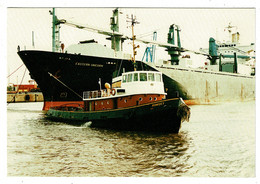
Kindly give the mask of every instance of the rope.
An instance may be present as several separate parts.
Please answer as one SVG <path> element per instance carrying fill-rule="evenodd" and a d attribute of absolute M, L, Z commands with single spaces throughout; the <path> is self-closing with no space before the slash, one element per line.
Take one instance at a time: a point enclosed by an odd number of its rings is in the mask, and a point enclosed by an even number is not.
<path fill-rule="evenodd" d="M 8 75 L 7 78 L 8 78 L 12 75 L 17 71 L 18 71 L 18 69 L 22 67 L 24 64 L 22 64 L 22 65 L 18 67 L 15 71 Z"/>
<path fill-rule="evenodd" d="M 121 61 L 118 72 L 117 77 L 118 77 L 120 73 L 121 67 L 123 60 L 121 58 Z"/>
<path fill-rule="evenodd" d="M 23 81 L 27 68 L 26 67 L 21 81 L 18 87 L 17 86 L 17 90 L 14 96 L 11 101 L 6 104 L 8 105 L 14 101 L 14 99 L 16 96 L 19 90 L 19 88 Z"/>
<path fill-rule="evenodd" d="M 144 62 L 140 61 L 141 63 L 142 70 L 144 70 L 143 63 Z"/>
<path fill-rule="evenodd" d="M 57 78 L 49 72 L 48 73 L 48 74 L 59 82 L 64 86 L 74 93 L 75 94 L 82 99 L 84 98 L 81 96 L 69 87 Z"/>

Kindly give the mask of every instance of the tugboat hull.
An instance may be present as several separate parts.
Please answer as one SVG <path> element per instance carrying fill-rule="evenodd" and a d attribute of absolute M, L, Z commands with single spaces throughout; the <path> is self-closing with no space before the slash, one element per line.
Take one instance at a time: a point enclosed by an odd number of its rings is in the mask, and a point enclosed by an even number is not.
<path fill-rule="evenodd" d="M 91 126 L 93 127 L 114 129 L 121 130 L 156 131 L 165 132 L 178 133 L 183 120 L 189 118 L 189 108 L 184 104 L 182 100 L 178 98 L 173 98 L 175 99 L 163 100 L 151 103 L 125 108 L 110 110 L 87 112 L 82 110 L 74 111 L 63 110 L 60 108 L 51 108 L 47 113 L 47 117 L 52 119 L 64 121 L 74 124 L 84 124 L 85 122 L 92 121 Z"/>

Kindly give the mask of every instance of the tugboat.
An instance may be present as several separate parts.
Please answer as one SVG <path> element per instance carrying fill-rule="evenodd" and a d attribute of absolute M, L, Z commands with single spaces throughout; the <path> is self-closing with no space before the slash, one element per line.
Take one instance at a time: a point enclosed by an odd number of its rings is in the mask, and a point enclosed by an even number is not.
<path fill-rule="evenodd" d="M 135 71 L 123 73 L 121 77 L 121 81 L 116 81 L 121 83 L 121 87 L 111 88 L 109 83 L 105 84 L 106 89 L 93 91 L 87 91 L 83 93 L 84 106 L 68 106 L 64 105 L 50 108 L 47 113 L 47 117 L 52 119 L 66 121 L 72 123 L 80 124 L 91 121 L 91 126 L 95 127 L 125 130 L 137 130 L 146 131 L 144 130 L 154 131 L 178 133 L 182 122 L 186 120 L 189 121 L 190 113 L 190 109 L 181 98 L 166 99 L 166 94 L 164 90 L 164 85 L 162 79 L 162 73 L 153 71 Z"/>
<path fill-rule="evenodd" d="M 132 15 L 131 24 L 132 22 L 133 59 L 134 71 L 127 72 L 123 72 L 121 76 L 114 78 L 112 82 L 112 89 L 110 83 L 105 83 L 105 89 L 101 89 L 101 82 L 99 79 L 100 89 L 95 91 L 87 91 L 83 92 L 83 107 L 79 103 L 78 107 L 72 106 L 71 104 L 67 106 L 65 105 L 53 107 L 48 110 L 47 115 L 48 118 L 76 123 L 92 121 L 91 126 L 95 127 L 130 130 L 147 130 L 167 132 L 178 133 L 182 122 L 186 120 L 189 121 L 190 113 L 190 109 L 181 98 L 176 98 L 166 99 L 167 92 L 165 93 L 162 73 L 155 71 L 137 71 L 137 67 L 135 59 L 136 50 L 139 46 L 134 43 L 136 37 L 134 34 L 134 26 L 137 22 Z"/>

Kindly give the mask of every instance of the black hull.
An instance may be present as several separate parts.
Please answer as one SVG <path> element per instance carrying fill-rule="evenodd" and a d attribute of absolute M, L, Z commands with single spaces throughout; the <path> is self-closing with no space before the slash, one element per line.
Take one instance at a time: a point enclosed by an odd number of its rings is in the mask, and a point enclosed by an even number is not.
<path fill-rule="evenodd" d="M 186 118 L 188 116 L 184 113 L 177 113 L 185 108 L 182 104 L 181 99 L 170 99 L 141 105 L 128 108 L 100 111 L 87 112 L 83 111 L 67 111 L 54 109 L 50 109 L 46 114 L 49 119 L 67 122 L 68 123 L 78 125 L 83 124 L 89 121 L 92 122 L 91 126 L 93 127 L 111 129 L 119 130 L 142 131 L 165 132 L 178 133 L 181 125 L 182 118 Z"/>
<path fill-rule="evenodd" d="M 101 80 L 101 86 L 103 87 L 106 82 L 112 83 L 113 74 L 116 76 L 123 72 L 123 67 L 125 71 L 133 71 L 133 65 L 131 61 L 127 60 L 92 56 L 88 56 L 73 54 L 39 51 L 20 51 L 18 54 L 30 72 L 31 78 L 35 80 L 39 86 L 44 96 L 44 102 L 74 102 L 83 100 L 78 95 L 82 96 L 83 91 L 87 91 L 99 89 L 99 83 L 98 85 L 99 77 Z M 188 97 L 186 95 L 185 90 L 175 81 L 163 74 L 163 78 L 166 90 L 168 94 L 166 98 L 182 97 L 185 101 Z M 137 60 L 138 69 L 147 70 L 156 70 L 143 62 Z M 50 77 L 51 73 L 54 77 Z M 58 82 L 59 79 L 62 82 Z"/>

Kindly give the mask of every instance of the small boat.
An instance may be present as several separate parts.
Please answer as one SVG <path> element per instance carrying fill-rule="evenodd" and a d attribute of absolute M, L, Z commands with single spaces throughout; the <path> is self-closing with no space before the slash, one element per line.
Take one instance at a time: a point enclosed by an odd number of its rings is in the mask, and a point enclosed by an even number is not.
<path fill-rule="evenodd" d="M 124 73 L 120 78 L 122 79 L 116 82 L 121 83 L 121 87 L 111 88 L 109 83 L 105 84 L 106 89 L 93 91 L 87 91 L 83 93 L 84 106 L 77 107 L 69 105 L 70 106 L 63 105 L 50 108 L 47 113 L 47 117 L 52 119 L 64 121 L 76 124 L 79 124 L 91 121 L 91 126 L 94 127 L 127 130 L 156 131 L 178 133 L 182 122 L 189 119 L 190 113 L 190 109 L 181 98 L 166 99 L 166 94 L 164 90 L 164 84 L 162 80 L 162 73 L 155 71 L 133 71 Z"/>

